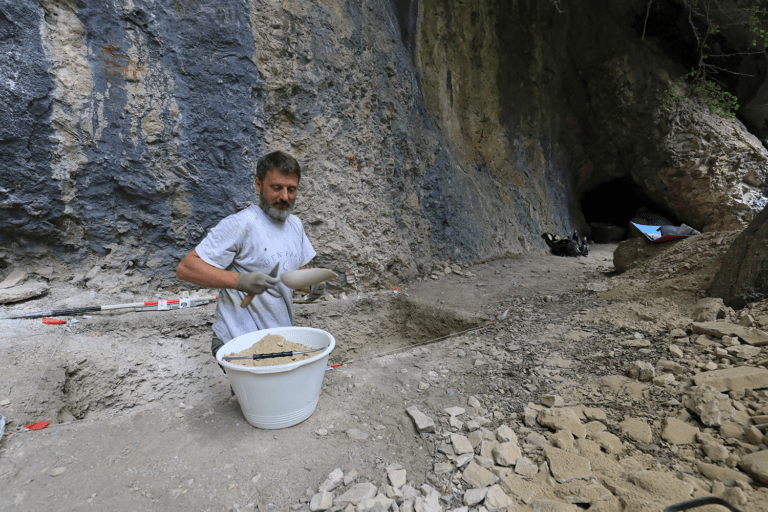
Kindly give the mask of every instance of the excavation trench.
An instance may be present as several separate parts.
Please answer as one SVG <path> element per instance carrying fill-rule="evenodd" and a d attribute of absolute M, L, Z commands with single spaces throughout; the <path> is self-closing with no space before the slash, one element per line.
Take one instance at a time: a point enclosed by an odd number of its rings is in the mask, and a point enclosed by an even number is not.
<path fill-rule="evenodd" d="M 43 418 L 60 423 L 149 407 L 171 407 L 183 402 L 190 405 L 229 396 L 229 387 L 226 379 L 210 354 L 211 324 L 215 318 L 214 305 L 187 310 L 100 315 L 83 320 L 71 327 L 61 342 L 61 348 L 40 381 L 24 416 L 31 421 Z M 337 345 L 329 360 L 331 364 L 376 357 L 481 326 L 488 321 L 483 315 L 467 313 L 400 295 L 388 295 L 296 305 L 295 325 L 319 328 L 330 332 L 336 339 Z M 34 375 L 40 375 L 46 353 L 37 353 L 39 363 L 28 381 L 32 392 Z"/>

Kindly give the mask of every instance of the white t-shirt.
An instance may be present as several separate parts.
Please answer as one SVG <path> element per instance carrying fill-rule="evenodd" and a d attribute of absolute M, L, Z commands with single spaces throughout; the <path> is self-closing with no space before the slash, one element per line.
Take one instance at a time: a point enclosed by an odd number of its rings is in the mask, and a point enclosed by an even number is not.
<path fill-rule="evenodd" d="M 302 223 L 295 215 L 291 215 L 283 222 L 272 219 L 257 205 L 253 205 L 235 214 L 226 217 L 215 226 L 195 249 L 202 260 L 214 267 L 240 273 L 257 271 L 267 274 L 279 263 L 279 272 L 298 269 L 307 264 L 316 254 L 304 231 Z M 292 291 L 282 283 L 278 283 L 279 292 L 286 298 L 274 297 L 266 292 L 255 296 L 248 308 L 241 308 L 240 303 L 247 294 L 233 289 L 221 289 L 218 297 L 217 316 L 213 329 L 218 338 L 225 343 L 238 336 L 257 330 L 291 325 L 292 311 Z"/>

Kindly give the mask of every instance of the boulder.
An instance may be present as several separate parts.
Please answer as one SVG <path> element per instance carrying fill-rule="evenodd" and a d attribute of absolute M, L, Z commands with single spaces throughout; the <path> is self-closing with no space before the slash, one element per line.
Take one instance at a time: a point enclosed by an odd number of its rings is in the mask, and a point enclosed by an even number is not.
<path fill-rule="evenodd" d="M 613 254 L 613 262 L 617 272 L 624 272 L 641 264 L 641 262 L 663 252 L 673 246 L 676 241 L 661 243 L 656 243 L 649 241 L 645 236 L 641 236 L 620 242 Z"/>
<path fill-rule="evenodd" d="M 739 310 L 751 302 L 764 299 L 768 296 L 768 208 L 764 208 L 736 238 L 722 259 L 721 267 L 715 276 L 709 290 L 709 296 L 722 298 L 725 305 Z"/>

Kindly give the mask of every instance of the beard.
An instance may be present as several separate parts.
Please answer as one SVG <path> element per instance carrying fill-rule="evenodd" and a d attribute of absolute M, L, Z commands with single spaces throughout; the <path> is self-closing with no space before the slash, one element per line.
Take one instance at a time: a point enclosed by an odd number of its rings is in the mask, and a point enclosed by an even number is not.
<path fill-rule="evenodd" d="M 271 204 L 268 203 L 262 191 L 259 194 L 260 205 L 264 212 L 272 219 L 283 222 L 293 213 L 295 206 L 295 200 L 292 204 L 281 200 L 276 201 Z M 289 206 L 283 209 L 278 209 L 277 206 Z"/>

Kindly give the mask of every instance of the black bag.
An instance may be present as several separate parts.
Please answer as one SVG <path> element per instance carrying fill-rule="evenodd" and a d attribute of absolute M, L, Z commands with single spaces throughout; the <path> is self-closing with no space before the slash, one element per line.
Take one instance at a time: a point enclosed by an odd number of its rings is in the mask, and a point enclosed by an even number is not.
<path fill-rule="evenodd" d="M 549 233 L 545 233 L 541 235 L 545 242 L 550 248 L 553 254 L 560 256 L 567 256 L 571 257 L 588 256 L 589 251 L 586 238 L 581 239 L 575 230 L 571 237 L 559 238 Z"/>

